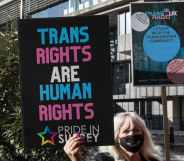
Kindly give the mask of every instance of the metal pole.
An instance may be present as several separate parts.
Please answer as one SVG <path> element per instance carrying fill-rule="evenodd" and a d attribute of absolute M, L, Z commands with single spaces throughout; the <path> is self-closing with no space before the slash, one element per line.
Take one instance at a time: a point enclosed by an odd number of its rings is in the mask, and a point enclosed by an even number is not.
<path fill-rule="evenodd" d="M 20 0 L 20 19 L 23 19 L 23 0 Z"/>
<path fill-rule="evenodd" d="M 169 124 L 168 120 L 167 107 L 167 101 L 166 90 L 166 86 L 162 86 L 161 93 L 162 104 L 163 110 L 163 120 L 164 136 L 164 147 L 165 157 L 165 161 L 170 161 L 170 139 Z"/>

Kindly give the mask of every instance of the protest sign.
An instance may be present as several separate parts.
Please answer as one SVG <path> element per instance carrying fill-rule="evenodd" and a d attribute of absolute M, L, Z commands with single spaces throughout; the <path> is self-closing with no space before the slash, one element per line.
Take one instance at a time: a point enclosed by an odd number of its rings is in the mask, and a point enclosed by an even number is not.
<path fill-rule="evenodd" d="M 87 145 L 108 145 L 113 143 L 113 121 L 112 98 L 112 89 L 111 76 L 108 31 L 108 17 L 104 16 L 92 16 L 88 17 L 76 17 L 62 18 L 19 20 L 19 33 L 21 60 L 21 76 L 22 90 L 25 145 L 29 147 L 52 145 L 63 145 L 73 133 L 79 133 L 85 137 L 85 141 Z"/>

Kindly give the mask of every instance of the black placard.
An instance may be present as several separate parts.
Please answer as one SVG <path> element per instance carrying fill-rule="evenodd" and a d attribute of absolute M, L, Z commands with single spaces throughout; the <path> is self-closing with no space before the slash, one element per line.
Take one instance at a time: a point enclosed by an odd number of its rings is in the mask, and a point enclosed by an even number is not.
<path fill-rule="evenodd" d="M 19 34 L 21 62 L 21 75 L 22 89 L 25 145 L 29 147 L 53 145 L 64 145 L 67 139 L 74 133 L 79 133 L 85 136 L 86 145 L 108 145 L 113 144 L 113 121 L 112 98 L 112 89 L 111 76 L 108 31 L 108 17 L 104 16 L 92 16 L 88 17 L 74 17 L 62 18 L 19 20 Z"/>

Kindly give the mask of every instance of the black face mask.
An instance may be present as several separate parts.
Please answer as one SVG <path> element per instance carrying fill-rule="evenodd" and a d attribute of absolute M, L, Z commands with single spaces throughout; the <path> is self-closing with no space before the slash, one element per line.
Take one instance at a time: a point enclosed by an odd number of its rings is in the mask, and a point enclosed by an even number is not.
<path fill-rule="evenodd" d="M 120 145 L 128 151 L 131 152 L 135 153 L 138 152 L 142 145 L 143 145 L 144 139 L 143 135 L 129 135 L 129 136 L 122 138 L 120 138 Z"/>

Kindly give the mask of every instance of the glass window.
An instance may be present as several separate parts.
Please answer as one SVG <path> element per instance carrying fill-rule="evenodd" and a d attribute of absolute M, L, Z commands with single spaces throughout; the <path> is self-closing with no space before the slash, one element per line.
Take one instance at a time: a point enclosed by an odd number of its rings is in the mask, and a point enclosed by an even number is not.
<path fill-rule="evenodd" d="M 49 8 L 43 11 L 38 12 L 32 15 L 32 18 L 41 18 L 56 17 L 60 17 L 64 16 L 64 11 L 67 7 L 68 9 L 69 2 L 67 1 L 65 2 L 64 2 L 60 4 Z"/>
<path fill-rule="evenodd" d="M 127 34 L 131 33 L 131 21 L 130 12 L 126 12 L 126 32 Z"/>
<path fill-rule="evenodd" d="M 129 112 L 133 112 L 134 110 L 134 102 L 129 102 L 128 105 L 128 110 Z"/>
<path fill-rule="evenodd" d="M 140 114 L 139 103 L 139 101 L 135 101 L 137 102 L 134 102 L 134 111 L 138 114 Z"/>
<path fill-rule="evenodd" d="M 48 17 L 48 11 L 46 10 L 39 12 L 32 15 L 32 18 L 44 18 Z"/>
<path fill-rule="evenodd" d="M 86 8 L 88 8 L 93 5 L 93 0 L 69 0 L 70 2 L 69 1 L 69 6 L 70 10 L 73 9 L 75 9 L 72 11 L 77 11 L 82 10 Z"/>
<path fill-rule="evenodd" d="M 48 9 L 48 17 L 54 17 L 61 16 L 61 11 L 60 6 L 62 5 L 58 5 L 54 7 Z"/>
<path fill-rule="evenodd" d="M 125 13 L 123 13 L 119 15 L 119 35 L 125 34 Z"/>
<path fill-rule="evenodd" d="M 131 16 L 129 11 L 125 12 L 124 12 L 119 15 L 119 35 L 127 34 L 131 32 L 131 23 L 130 16 Z"/>
<path fill-rule="evenodd" d="M 126 94 L 125 83 L 126 83 L 130 82 L 129 77 L 130 70 L 129 72 L 129 70 L 130 62 L 125 62 L 119 61 L 121 62 L 113 62 L 112 65 L 112 70 L 113 86 L 113 93 L 114 95 L 119 94 Z"/>
<path fill-rule="evenodd" d="M 155 115 L 163 115 L 162 107 L 159 103 L 159 102 L 154 101 L 153 103 L 152 114 Z"/>
<path fill-rule="evenodd" d="M 93 5 L 93 0 L 80 0 L 80 3 L 84 3 L 84 5 L 86 5 L 86 8 L 89 3 L 89 5 Z"/>
<path fill-rule="evenodd" d="M 69 13 L 73 13 L 72 12 L 76 11 L 77 2 L 78 4 L 79 2 L 75 0 L 69 0 Z"/>
<path fill-rule="evenodd" d="M 116 60 L 117 60 L 117 28 L 116 27 L 112 27 L 110 30 L 109 34 L 110 46 L 110 52 L 111 60 L 112 62 Z"/>

